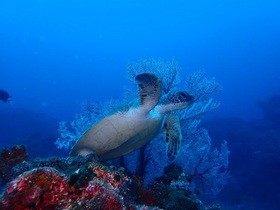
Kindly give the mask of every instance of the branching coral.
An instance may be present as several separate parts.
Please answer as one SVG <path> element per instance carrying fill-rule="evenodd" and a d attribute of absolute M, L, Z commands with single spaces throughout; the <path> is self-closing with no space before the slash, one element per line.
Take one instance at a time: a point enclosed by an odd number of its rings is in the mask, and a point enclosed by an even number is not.
<path fill-rule="evenodd" d="M 208 134 L 207 130 L 203 129 L 198 129 L 197 131 L 188 137 L 189 143 L 184 145 L 182 149 L 182 153 L 180 157 L 176 162 L 177 164 L 181 166 L 187 171 L 188 181 L 191 183 L 190 188 L 192 191 L 196 190 L 203 191 L 210 194 L 215 195 L 219 193 L 223 188 L 229 176 L 227 171 L 228 165 L 228 160 L 229 152 L 227 146 L 227 142 L 222 143 L 220 151 L 211 147 L 211 139 Z"/>

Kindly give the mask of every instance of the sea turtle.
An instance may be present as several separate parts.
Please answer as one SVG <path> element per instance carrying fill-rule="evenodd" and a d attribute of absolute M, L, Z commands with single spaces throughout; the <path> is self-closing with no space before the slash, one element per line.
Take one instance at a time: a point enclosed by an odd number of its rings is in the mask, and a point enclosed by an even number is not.
<path fill-rule="evenodd" d="M 110 160 L 127 154 L 145 145 L 157 136 L 163 128 L 164 129 L 166 138 L 167 148 L 167 156 L 172 161 L 175 159 L 179 151 L 181 140 L 182 138 L 180 125 L 178 120 L 171 112 L 175 110 L 183 109 L 193 102 L 193 97 L 185 92 L 177 92 L 169 95 L 164 103 L 159 103 L 161 95 L 161 82 L 153 73 L 143 73 L 136 76 L 136 80 L 138 84 L 138 91 L 140 99 L 140 106 L 131 108 L 124 112 L 117 112 L 106 117 L 90 128 L 73 147 L 71 152 L 71 156 L 80 155 L 86 155 L 95 152 L 102 160 Z"/>

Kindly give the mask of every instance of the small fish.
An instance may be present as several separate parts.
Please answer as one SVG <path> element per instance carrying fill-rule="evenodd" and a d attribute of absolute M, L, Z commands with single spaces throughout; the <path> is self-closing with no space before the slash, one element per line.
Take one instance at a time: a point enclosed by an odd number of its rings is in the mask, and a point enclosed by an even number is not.
<path fill-rule="evenodd" d="M 5 91 L 0 89 L 0 100 L 1 100 L 6 103 L 10 103 L 11 102 L 11 98 L 8 92 Z"/>

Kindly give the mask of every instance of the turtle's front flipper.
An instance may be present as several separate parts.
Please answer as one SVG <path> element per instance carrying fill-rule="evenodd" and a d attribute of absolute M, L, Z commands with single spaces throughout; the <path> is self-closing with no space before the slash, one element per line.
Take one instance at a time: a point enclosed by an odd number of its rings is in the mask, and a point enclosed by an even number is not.
<path fill-rule="evenodd" d="M 140 99 L 141 101 L 141 105 L 148 111 L 152 110 L 158 103 L 159 99 L 161 95 L 161 86 L 160 81 L 154 74 L 148 73 L 144 73 L 136 76 L 136 82 L 137 80 L 139 91 L 138 89 Z"/>
<path fill-rule="evenodd" d="M 164 129 L 166 140 L 166 148 L 167 156 L 172 163 L 176 158 L 179 153 L 181 145 L 182 136 L 181 132 L 181 128 L 180 123 L 178 118 L 171 114 L 170 114 L 167 119 L 164 125 Z"/>

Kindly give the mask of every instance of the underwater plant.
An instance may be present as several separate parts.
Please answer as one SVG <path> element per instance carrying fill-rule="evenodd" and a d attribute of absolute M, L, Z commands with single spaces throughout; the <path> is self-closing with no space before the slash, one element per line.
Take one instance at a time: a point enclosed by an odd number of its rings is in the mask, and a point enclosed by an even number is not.
<path fill-rule="evenodd" d="M 208 134 L 207 130 L 199 128 L 199 125 L 204 116 L 210 111 L 219 107 L 220 103 L 212 99 L 211 95 L 222 88 L 213 78 L 207 78 L 205 73 L 201 71 L 197 71 L 190 74 L 187 80 L 185 90 L 191 94 L 194 98 L 194 103 L 185 110 L 173 111 L 180 121 L 182 134 L 181 152 L 174 162 L 183 167 L 188 174 L 191 182 L 190 188 L 217 194 L 225 184 L 228 177 L 227 169 L 229 152 L 226 143 L 223 144 L 221 150 L 214 149 L 211 145 L 211 139 Z M 166 150 L 165 141 L 163 135 L 159 135 L 147 145 L 132 153 L 122 157 L 113 163 L 123 166 L 132 173 L 143 177 L 143 183 L 147 185 L 152 182 L 155 178 L 161 176 L 164 172 L 164 168 L 171 163 L 166 157 Z M 72 122 L 70 128 L 66 127 L 66 122 L 61 122 L 59 130 L 59 137 L 56 142 L 57 148 L 63 148 L 70 149 L 75 143 L 90 127 L 100 119 L 108 114 L 109 110 L 113 108 L 112 103 L 88 103 L 82 105 L 82 112 L 76 116 Z M 130 79 L 134 79 L 135 76 L 145 72 L 155 74 L 161 80 L 162 90 L 162 100 L 165 100 L 166 96 L 172 93 L 178 88 L 180 67 L 174 60 L 170 61 L 166 61 L 151 59 L 129 64 L 127 70 Z M 127 92 L 124 102 L 128 102 L 126 108 L 135 102 L 136 95 L 137 91 L 130 87 Z M 214 183 L 213 177 L 219 177 Z"/>

